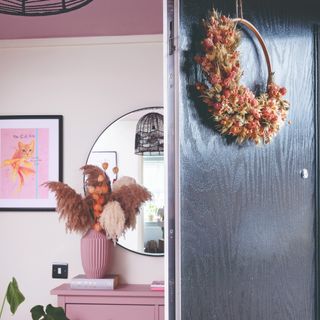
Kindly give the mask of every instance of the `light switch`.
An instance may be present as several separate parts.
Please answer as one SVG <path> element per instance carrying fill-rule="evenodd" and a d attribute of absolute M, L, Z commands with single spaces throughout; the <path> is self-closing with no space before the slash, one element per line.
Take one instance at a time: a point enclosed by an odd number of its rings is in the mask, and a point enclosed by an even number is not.
<path fill-rule="evenodd" d="M 52 278 L 68 278 L 68 264 L 66 263 L 53 263 L 52 266 Z"/>

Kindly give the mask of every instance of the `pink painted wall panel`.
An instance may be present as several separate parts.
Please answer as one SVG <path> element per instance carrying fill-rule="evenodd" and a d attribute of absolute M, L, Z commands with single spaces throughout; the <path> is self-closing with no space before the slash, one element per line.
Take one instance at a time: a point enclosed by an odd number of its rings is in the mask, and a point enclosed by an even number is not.
<path fill-rule="evenodd" d="M 50 16 L 38 17 L 23 17 L 0 14 L 0 39 L 16 39 L 39 38 L 64 37 L 99 36 L 133 35 L 144 34 L 162 34 L 162 0 L 119 0 L 115 1 L 103 0 L 93 0 L 91 3 L 77 10 L 68 13 Z"/>

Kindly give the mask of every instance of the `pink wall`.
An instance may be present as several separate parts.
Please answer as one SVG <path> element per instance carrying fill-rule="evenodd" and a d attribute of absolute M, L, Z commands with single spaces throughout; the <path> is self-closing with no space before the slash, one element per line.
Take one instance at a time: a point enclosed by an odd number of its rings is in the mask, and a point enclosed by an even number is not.
<path fill-rule="evenodd" d="M 106 0 L 94 0 L 86 6 L 77 10 L 68 13 L 57 15 L 41 17 L 25 17 L 0 14 L 0 39 L 16 39 L 39 38 L 64 37 L 99 36 L 131 35 L 148 34 L 162 34 L 162 0 L 118 0 L 114 1 Z"/>

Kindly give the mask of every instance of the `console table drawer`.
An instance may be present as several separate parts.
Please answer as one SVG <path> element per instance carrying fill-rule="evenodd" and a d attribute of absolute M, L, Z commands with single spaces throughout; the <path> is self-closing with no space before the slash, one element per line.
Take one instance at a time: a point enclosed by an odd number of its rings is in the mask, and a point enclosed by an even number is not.
<path fill-rule="evenodd" d="M 72 290 L 69 284 L 63 284 L 54 289 L 50 293 L 58 296 L 58 305 L 66 310 L 67 317 L 71 320 L 164 320 L 164 292 L 150 290 L 150 285 L 132 284 L 120 285 L 116 290 L 92 290 L 80 289 Z"/>
<path fill-rule="evenodd" d="M 73 320 L 129 320 L 150 320 L 154 319 L 154 306 L 136 305 L 90 305 L 70 304 L 66 304 L 66 313 L 67 317 Z"/>

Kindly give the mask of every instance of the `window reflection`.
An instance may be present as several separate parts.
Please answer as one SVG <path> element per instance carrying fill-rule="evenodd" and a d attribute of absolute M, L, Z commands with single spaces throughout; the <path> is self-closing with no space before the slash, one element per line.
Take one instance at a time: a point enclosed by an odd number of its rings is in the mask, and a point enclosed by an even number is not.
<path fill-rule="evenodd" d="M 152 202 L 150 201 L 145 204 L 143 208 L 144 226 L 144 252 L 155 253 L 164 253 L 164 230 L 163 225 L 164 215 L 164 160 L 162 156 L 151 155 L 147 156 L 143 156 L 143 170 L 142 177 L 143 185 L 152 193 L 153 197 Z"/>

